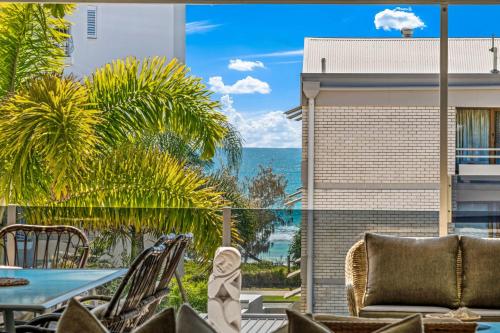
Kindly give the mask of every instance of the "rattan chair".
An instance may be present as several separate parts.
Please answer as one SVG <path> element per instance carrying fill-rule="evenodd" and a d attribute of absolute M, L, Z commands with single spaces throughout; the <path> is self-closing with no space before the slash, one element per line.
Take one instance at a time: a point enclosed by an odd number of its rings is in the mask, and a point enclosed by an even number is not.
<path fill-rule="evenodd" d="M 80 298 L 80 302 L 95 301 L 104 301 L 107 302 L 92 309 L 94 313 L 111 332 L 129 332 L 134 328 L 143 323 L 154 314 L 159 303 L 169 292 L 168 286 L 174 274 L 186 248 L 191 239 L 191 235 L 181 235 L 177 236 L 163 236 L 151 247 L 145 250 L 136 258 L 113 296 L 85 296 Z M 39 316 L 27 324 L 16 328 L 17 333 L 54 332 L 52 324 L 60 318 L 61 312 Z"/>
<path fill-rule="evenodd" d="M 77 228 L 70 226 L 45 226 L 21 224 L 15 224 L 4 227 L 0 231 L 0 249 L 1 253 L 0 258 L 2 265 L 23 267 L 21 268 L 58 269 L 83 268 L 86 264 L 89 252 L 88 240 L 85 234 Z"/>

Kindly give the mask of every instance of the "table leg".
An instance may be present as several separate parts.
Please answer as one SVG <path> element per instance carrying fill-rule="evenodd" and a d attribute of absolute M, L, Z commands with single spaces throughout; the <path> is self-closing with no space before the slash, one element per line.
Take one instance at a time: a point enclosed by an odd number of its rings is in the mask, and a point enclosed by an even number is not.
<path fill-rule="evenodd" d="M 7 333 L 15 333 L 15 327 L 14 312 L 10 310 L 4 310 L 4 321 L 5 329 Z"/>

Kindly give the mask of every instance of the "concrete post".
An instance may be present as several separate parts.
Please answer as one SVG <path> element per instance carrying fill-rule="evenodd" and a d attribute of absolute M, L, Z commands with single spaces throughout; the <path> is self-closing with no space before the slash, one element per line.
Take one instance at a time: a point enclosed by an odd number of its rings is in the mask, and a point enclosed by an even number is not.
<path fill-rule="evenodd" d="M 225 247 L 230 247 L 231 245 L 231 207 L 224 207 L 223 210 L 223 239 L 222 246 Z"/>
<path fill-rule="evenodd" d="M 449 186 L 448 181 L 448 4 L 441 4 L 440 9 L 440 88 L 440 173 L 440 200 L 439 223 L 439 235 L 444 236 L 448 234 L 448 224 L 450 213 L 450 207 L 448 197 Z"/>
<path fill-rule="evenodd" d="M 319 93 L 320 89 L 320 82 L 303 82 L 303 92 L 308 100 L 308 133 L 307 154 L 308 158 L 307 169 L 307 224 L 307 250 L 306 273 L 306 284 L 307 288 L 306 293 L 306 309 L 308 313 L 312 313 L 314 305 L 313 263 L 314 222 L 314 158 L 315 142 L 314 138 L 315 124 L 315 99 Z"/>
<path fill-rule="evenodd" d="M 14 265 L 15 255 L 15 243 L 13 243 L 17 240 L 7 237 L 6 241 L 6 245 L 8 264 L 9 265 L 13 266 Z M 9 204 L 7 208 L 7 225 L 11 225 L 16 224 L 17 218 L 17 205 L 15 205 Z"/>

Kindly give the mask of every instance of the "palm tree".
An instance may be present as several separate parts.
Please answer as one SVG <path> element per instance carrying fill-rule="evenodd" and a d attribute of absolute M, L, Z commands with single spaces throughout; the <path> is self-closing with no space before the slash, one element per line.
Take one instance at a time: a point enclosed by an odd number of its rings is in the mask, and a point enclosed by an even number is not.
<path fill-rule="evenodd" d="M 19 5 L 0 6 L 0 18 L 8 13 L 6 7 L 11 6 L 20 14 L 26 12 L 39 14 L 41 24 L 25 23 L 24 29 L 32 32 L 9 48 L 9 59 L 30 59 L 25 53 L 36 52 L 25 45 L 36 45 L 37 57 L 47 59 L 36 61 L 10 62 L 11 71 L 0 71 L 0 81 L 4 94 L 0 109 L 0 193 L 6 201 L 27 205 L 27 216 L 41 223 L 58 223 L 62 220 L 73 223 L 88 223 L 95 228 L 131 228 L 135 232 L 195 232 L 195 250 L 209 256 L 218 245 L 222 234 L 220 208 L 227 203 L 220 192 L 210 184 L 199 166 L 212 159 L 217 149 L 225 149 L 235 166 L 241 153 L 241 140 L 222 113 L 218 112 L 219 104 L 211 100 L 211 95 L 199 78 L 189 75 L 187 68 L 175 60 L 168 62 L 162 58 L 154 57 L 140 61 L 134 58 L 118 60 L 106 65 L 82 80 L 63 75 L 57 46 L 66 38 L 61 28 L 68 25 L 61 17 L 72 8 L 59 5 Z M 17 16 L 12 14 L 8 21 L 0 21 L 0 30 L 4 32 Z M 175 138 L 177 145 L 157 145 L 163 138 Z M 46 43 L 37 41 L 41 35 L 48 37 Z M 189 149 L 181 153 L 173 147 Z"/>
<path fill-rule="evenodd" d="M 74 5 L 66 5 L 5 3 L 0 5 L 0 98 L 8 93 L 12 93 L 26 80 L 40 73 L 60 70 L 64 60 L 64 52 L 61 46 L 69 36 L 65 32 L 70 23 L 64 19 L 65 15 L 71 13 L 74 8 Z"/>

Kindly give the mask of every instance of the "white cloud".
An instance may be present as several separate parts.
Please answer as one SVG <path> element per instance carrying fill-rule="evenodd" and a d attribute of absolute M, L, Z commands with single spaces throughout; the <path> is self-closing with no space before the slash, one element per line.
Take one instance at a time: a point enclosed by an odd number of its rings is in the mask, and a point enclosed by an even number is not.
<path fill-rule="evenodd" d="M 233 105 L 233 100 L 228 94 L 221 97 L 222 110 L 227 116 L 229 120 L 241 134 L 244 140 L 244 147 L 251 147 L 286 148 L 301 148 L 301 122 L 293 121 L 286 118 L 282 111 L 273 111 L 253 116 L 248 116 L 241 113 L 236 110 Z"/>
<path fill-rule="evenodd" d="M 272 91 L 268 83 L 252 77 L 248 76 L 245 78 L 238 81 L 232 85 L 225 85 L 221 76 L 216 76 L 214 77 L 210 77 L 209 80 L 210 89 L 216 93 L 225 94 L 254 94 L 252 93 L 268 94 Z"/>
<path fill-rule="evenodd" d="M 249 58 L 253 57 L 254 58 L 258 57 L 262 58 L 277 57 L 285 57 L 302 56 L 304 52 L 302 48 L 297 50 L 291 50 L 279 51 L 268 53 L 249 55 L 243 57 L 245 58 Z"/>
<path fill-rule="evenodd" d="M 252 71 L 257 68 L 265 68 L 263 62 L 259 61 L 247 61 L 239 59 L 231 59 L 229 63 L 228 68 L 231 69 L 238 71 Z"/>
<path fill-rule="evenodd" d="M 203 33 L 210 31 L 220 26 L 220 24 L 213 24 L 209 21 L 195 21 L 187 23 L 186 24 L 186 34 L 190 34 Z"/>
<path fill-rule="evenodd" d="M 398 7 L 394 9 L 386 9 L 376 14 L 374 20 L 375 27 L 378 29 L 382 29 L 387 31 L 392 30 L 400 30 L 404 28 L 416 29 L 418 28 L 422 29 L 425 27 L 425 23 L 417 16 L 413 13 L 411 8 L 402 8 Z"/>

